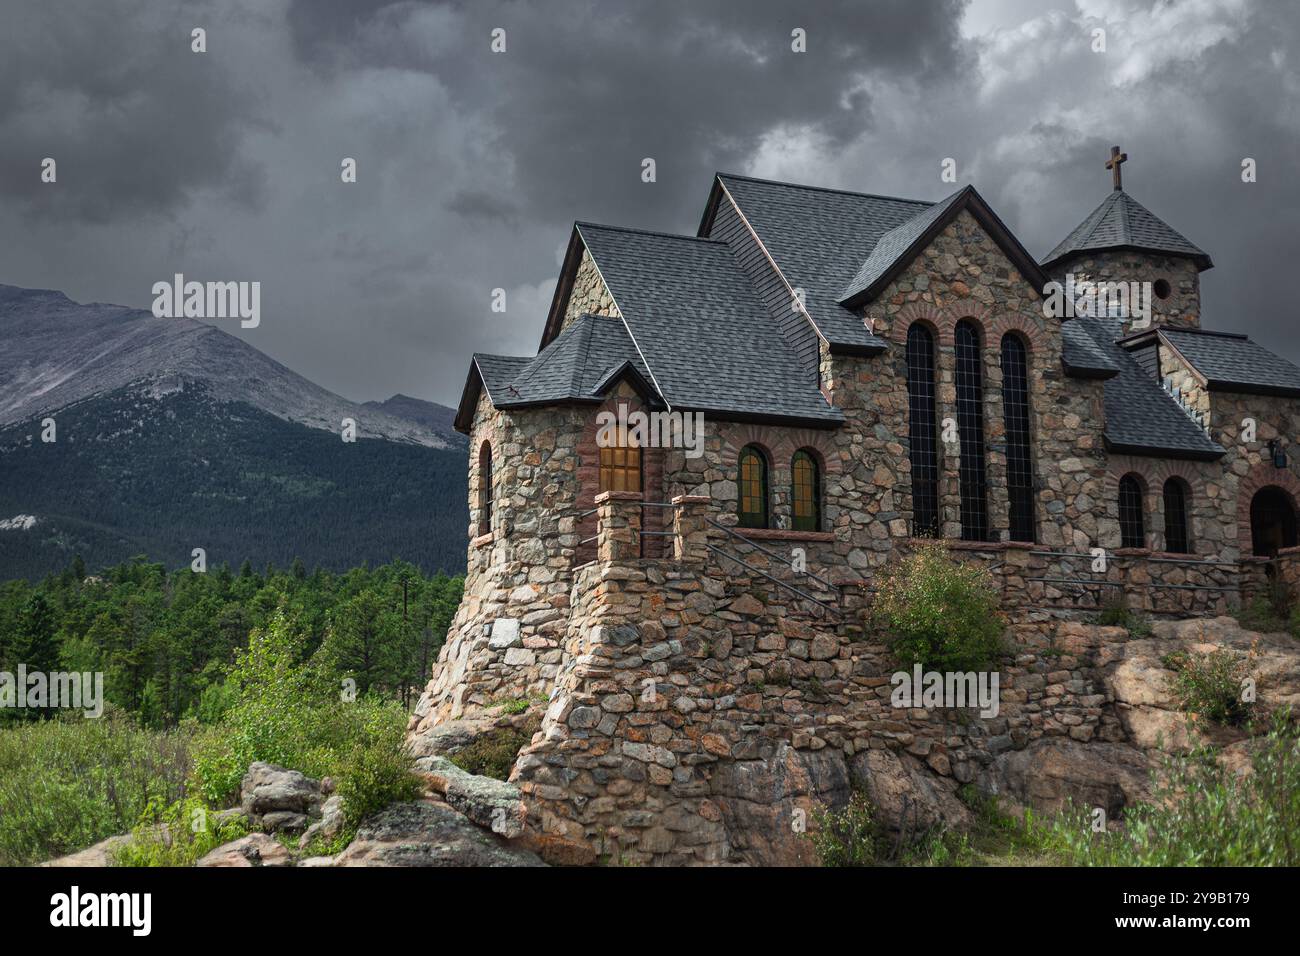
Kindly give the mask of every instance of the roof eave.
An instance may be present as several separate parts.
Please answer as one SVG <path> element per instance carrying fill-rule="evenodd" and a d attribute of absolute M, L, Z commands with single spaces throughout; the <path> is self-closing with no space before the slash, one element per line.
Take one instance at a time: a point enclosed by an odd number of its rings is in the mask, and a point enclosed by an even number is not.
<path fill-rule="evenodd" d="M 1048 272 L 1080 256 L 1104 252 L 1133 251 L 1191 260 L 1196 264 L 1199 273 L 1214 267 L 1209 255 L 1203 252 L 1197 254 L 1156 249 L 1132 243 L 1124 243 L 1115 245 L 1087 247 L 1072 250 L 1044 261 L 1040 267 L 1044 272 Z"/>
<path fill-rule="evenodd" d="M 1300 397 L 1300 387 L 1292 387 L 1257 384 L 1240 383 L 1219 379 L 1208 379 L 1206 387 L 1211 391 L 1240 394 L 1295 398 Z"/>
<path fill-rule="evenodd" d="M 1093 366 L 1074 365 L 1062 357 L 1062 365 L 1066 375 L 1073 378 L 1081 379 L 1104 380 L 1112 378 L 1120 373 L 1118 368 L 1104 368 Z"/>
<path fill-rule="evenodd" d="M 1222 457 L 1227 452 L 1216 445 L 1217 451 L 1168 448 L 1156 446 L 1117 442 L 1105 437 L 1106 448 L 1111 453 L 1137 456 L 1200 461 L 1213 461 Z"/>
<path fill-rule="evenodd" d="M 472 428 L 473 418 L 481 391 L 485 386 L 476 360 L 472 360 L 466 381 L 453 423 L 453 428 L 462 434 L 469 435 Z"/>

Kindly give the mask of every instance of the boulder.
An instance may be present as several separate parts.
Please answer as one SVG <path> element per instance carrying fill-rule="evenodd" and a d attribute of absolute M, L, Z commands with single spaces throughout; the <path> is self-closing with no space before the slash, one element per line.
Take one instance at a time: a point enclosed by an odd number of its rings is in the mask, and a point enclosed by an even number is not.
<path fill-rule="evenodd" d="M 446 721 L 428 726 L 408 735 L 408 746 L 413 756 L 418 757 L 454 754 L 469 746 L 479 737 L 493 730 L 497 722 L 496 717 L 482 717 Z"/>
<path fill-rule="evenodd" d="M 1104 808 L 1108 819 L 1115 819 L 1125 807 L 1151 799 L 1150 774 L 1152 767 L 1146 755 L 1134 747 L 1125 744 L 1096 742 L 1083 743 L 1065 738 L 1039 738 L 1023 750 L 1007 752 L 998 756 L 988 771 L 985 788 L 994 795 L 1007 798 L 1022 807 L 1029 807 L 1038 813 L 1056 813 L 1072 802 L 1075 806 Z"/>
<path fill-rule="evenodd" d="M 883 828 L 891 833 L 913 836 L 922 831 L 937 826 L 965 829 L 974 823 L 973 813 L 955 794 L 958 785 L 956 781 L 936 775 L 932 770 L 912 755 L 884 749 L 869 749 L 854 755 L 849 765 L 853 783 L 863 789 L 878 813 L 878 819 Z"/>
<path fill-rule="evenodd" d="M 344 821 L 342 803 L 342 798 L 337 795 L 331 795 L 323 804 L 321 810 L 322 814 L 320 819 L 310 824 L 304 832 L 300 840 L 299 846 L 304 849 L 317 839 L 328 841 L 334 839 L 342 829 Z"/>
<path fill-rule="evenodd" d="M 251 764 L 241 783 L 241 809 L 250 825 L 269 831 L 298 831 L 304 829 L 312 818 L 320 816 L 322 797 L 320 783 L 299 772 L 259 761 Z"/>
<path fill-rule="evenodd" d="M 199 860 L 195 865 L 199 867 L 245 867 L 268 866 L 292 866 L 291 854 L 288 849 L 272 837 L 264 833 L 254 833 L 216 848 Z"/>
<path fill-rule="evenodd" d="M 519 789 L 512 784 L 489 777 L 470 774 L 441 755 L 419 758 L 415 765 L 433 792 L 441 794 L 449 805 L 458 810 L 474 822 L 508 839 L 518 837 L 523 831 L 526 813 Z"/>
<path fill-rule="evenodd" d="M 335 858 L 333 865 L 343 867 L 361 866 L 444 867 L 479 866 L 545 866 L 535 853 L 510 845 L 503 839 L 479 827 L 448 805 L 430 798 L 394 804 L 365 821 L 351 844 Z"/>
<path fill-rule="evenodd" d="M 113 865 L 113 855 L 118 848 L 131 840 L 131 835 L 125 834 L 110 837 L 86 849 L 41 863 L 41 867 L 71 867 L 75 868 L 88 867 L 105 867 Z"/>

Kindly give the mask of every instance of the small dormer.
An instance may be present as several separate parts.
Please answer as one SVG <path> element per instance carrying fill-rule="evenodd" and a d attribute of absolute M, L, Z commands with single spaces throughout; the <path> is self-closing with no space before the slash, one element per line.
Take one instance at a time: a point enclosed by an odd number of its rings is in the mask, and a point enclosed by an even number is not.
<path fill-rule="evenodd" d="M 1043 260 L 1043 268 L 1051 278 L 1070 289 L 1085 290 L 1098 283 L 1125 283 L 1125 289 L 1138 291 L 1142 298 L 1128 315 L 1112 307 L 1106 314 L 1126 319 L 1125 331 L 1139 331 L 1148 325 L 1188 328 L 1200 328 L 1199 273 L 1213 266 L 1209 256 L 1128 194 L 1123 188 L 1119 167 L 1128 157 L 1114 146 L 1106 166 L 1112 171 L 1113 189 L 1110 195 Z M 1150 322 L 1144 321 L 1148 304 Z"/>

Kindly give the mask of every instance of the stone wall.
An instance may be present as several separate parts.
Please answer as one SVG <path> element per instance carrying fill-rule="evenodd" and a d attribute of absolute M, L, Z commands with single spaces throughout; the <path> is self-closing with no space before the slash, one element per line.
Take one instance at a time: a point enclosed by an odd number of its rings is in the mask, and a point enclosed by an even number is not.
<path fill-rule="evenodd" d="M 1117 250 L 1084 254 L 1057 268 L 1051 277 L 1062 283 L 1067 272 L 1075 274 L 1076 281 L 1085 277 L 1094 281 L 1152 282 L 1153 289 L 1162 279 L 1169 285 L 1169 293 L 1164 299 L 1153 293 L 1151 307 L 1151 325 L 1199 328 L 1200 322 L 1199 271 L 1191 260 L 1180 257 L 1163 256 L 1134 250 Z M 1136 331 L 1131 323 L 1127 327 L 1129 331 Z"/>

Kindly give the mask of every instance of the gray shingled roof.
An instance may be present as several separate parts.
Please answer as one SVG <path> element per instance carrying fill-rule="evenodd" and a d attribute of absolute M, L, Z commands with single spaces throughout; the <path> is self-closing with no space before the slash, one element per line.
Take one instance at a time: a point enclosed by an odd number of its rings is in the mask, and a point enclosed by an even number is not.
<path fill-rule="evenodd" d="M 685 409 L 833 423 L 843 422 L 843 413 L 830 405 L 822 394 L 815 376 L 801 367 L 796 356 L 725 243 L 721 241 L 580 223 L 576 226 L 624 318 L 633 341 L 646 362 L 652 382 L 671 406 Z"/>
<path fill-rule="evenodd" d="M 1202 270 L 1212 266 L 1208 255 L 1122 190 L 1115 190 L 1041 261 L 1045 267 L 1069 256 L 1089 251 L 1125 248 L 1132 248 L 1194 258 Z"/>
<path fill-rule="evenodd" d="M 1105 437 L 1112 450 L 1122 452 L 1208 459 L 1222 455 L 1225 451 L 1198 426 L 1156 380 L 1152 378 L 1118 342 L 1123 335 L 1123 320 L 1104 318 L 1076 318 L 1066 323 L 1086 332 L 1097 346 L 1120 370 L 1104 383 Z"/>
<path fill-rule="evenodd" d="M 1067 372 L 1077 377 L 1092 378 L 1110 378 L 1120 371 L 1119 367 L 1093 339 L 1089 332 L 1080 325 L 1077 320 L 1067 320 L 1062 323 L 1063 349 L 1062 359 Z"/>
<path fill-rule="evenodd" d="M 1187 330 L 1162 327 L 1159 333 L 1199 372 L 1205 377 L 1211 389 L 1252 393 L 1300 395 L 1300 368 L 1252 341 L 1245 335 L 1197 330 Z"/>
<path fill-rule="evenodd" d="M 588 314 L 578 318 L 534 358 L 525 358 L 477 354 L 473 357 L 492 401 L 498 407 L 570 401 L 590 401 L 599 398 L 613 373 L 630 364 L 645 381 L 649 378 L 622 319 Z"/>
<path fill-rule="evenodd" d="M 867 289 L 887 272 L 929 228 L 937 222 L 962 195 L 964 190 L 959 190 L 949 197 L 922 210 L 906 221 L 881 235 L 857 273 L 839 295 L 839 300 L 847 300 Z"/>
<path fill-rule="evenodd" d="M 721 173 L 717 175 L 790 284 L 805 291 L 806 310 L 823 336 L 831 344 L 884 349 L 885 342 L 871 334 L 858 314 L 840 304 L 844 289 L 851 284 L 881 238 L 931 207 L 933 203 L 768 181 Z"/>

